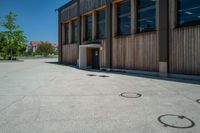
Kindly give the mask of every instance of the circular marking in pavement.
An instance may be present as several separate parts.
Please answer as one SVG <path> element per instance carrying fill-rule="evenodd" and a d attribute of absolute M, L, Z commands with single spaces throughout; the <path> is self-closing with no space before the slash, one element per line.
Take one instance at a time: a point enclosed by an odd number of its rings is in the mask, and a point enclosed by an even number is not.
<path fill-rule="evenodd" d="M 105 75 L 101 75 L 98 77 L 102 77 L 105 78 L 110 76 Z"/>
<path fill-rule="evenodd" d="M 87 76 L 95 76 L 97 75 L 91 74 L 87 74 Z"/>
<path fill-rule="evenodd" d="M 200 104 L 200 99 L 197 99 L 196 102 Z"/>
<path fill-rule="evenodd" d="M 138 93 L 132 92 L 123 92 L 125 93 L 121 93 L 120 96 L 127 98 L 138 98 L 142 96 L 143 95 Z"/>
<path fill-rule="evenodd" d="M 176 128 L 181 129 L 185 129 L 194 127 L 195 125 L 194 121 L 184 116 L 171 114 L 167 114 L 163 115 L 162 114 L 159 118 L 158 116 L 158 121 L 166 127 Z"/>

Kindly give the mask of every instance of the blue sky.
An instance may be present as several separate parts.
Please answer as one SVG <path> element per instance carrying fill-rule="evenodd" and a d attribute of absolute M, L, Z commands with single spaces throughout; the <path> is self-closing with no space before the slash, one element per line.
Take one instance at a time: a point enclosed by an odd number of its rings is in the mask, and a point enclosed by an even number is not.
<path fill-rule="evenodd" d="M 0 14 L 1 18 L 0 21 L 2 21 L 2 17 L 4 17 L 10 10 L 18 15 L 17 20 L 17 25 L 18 23 L 21 27 L 20 29 L 24 30 L 27 37 L 29 41 L 35 40 L 48 41 L 53 43 L 57 43 L 57 26 L 58 18 L 57 12 L 54 11 L 54 10 L 68 2 L 70 0 L 0 0 Z"/>

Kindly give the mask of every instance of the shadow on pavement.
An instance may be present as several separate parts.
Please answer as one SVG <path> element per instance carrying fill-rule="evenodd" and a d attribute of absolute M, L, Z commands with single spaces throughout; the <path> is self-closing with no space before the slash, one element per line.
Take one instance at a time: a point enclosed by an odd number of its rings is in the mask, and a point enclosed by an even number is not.
<path fill-rule="evenodd" d="M 58 62 L 44 62 L 46 63 L 55 65 L 66 66 L 81 70 L 89 72 L 94 72 L 108 74 L 115 74 L 120 75 L 131 76 L 145 78 L 160 80 L 170 81 L 184 83 L 195 84 L 200 85 L 200 80 L 187 79 L 179 77 L 177 78 L 175 78 L 167 76 L 166 77 L 158 75 L 157 73 L 157 75 L 153 75 L 140 73 L 141 74 L 123 72 L 109 71 L 104 71 L 93 69 L 80 69 L 76 66 L 72 65 L 61 64 Z"/>

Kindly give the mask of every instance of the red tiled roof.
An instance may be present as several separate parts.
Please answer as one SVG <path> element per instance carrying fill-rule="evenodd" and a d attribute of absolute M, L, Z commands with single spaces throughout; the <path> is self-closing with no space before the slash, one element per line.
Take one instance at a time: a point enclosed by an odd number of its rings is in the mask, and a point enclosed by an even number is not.
<path fill-rule="evenodd" d="M 41 41 L 31 41 L 31 44 L 29 45 L 33 46 L 31 47 L 38 46 L 41 44 Z M 58 47 L 58 44 L 54 43 L 52 43 L 50 44 L 54 47 Z"/>

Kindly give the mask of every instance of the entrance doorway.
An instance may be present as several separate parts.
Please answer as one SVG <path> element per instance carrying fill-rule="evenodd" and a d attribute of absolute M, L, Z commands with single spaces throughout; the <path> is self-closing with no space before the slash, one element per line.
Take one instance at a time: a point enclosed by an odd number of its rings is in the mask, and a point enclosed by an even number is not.
<path fill-rule="evenodd" d="M 99 63 L 99 48 L 87 48 L 87 68 L 98 69 L 100 68 Z"/>

